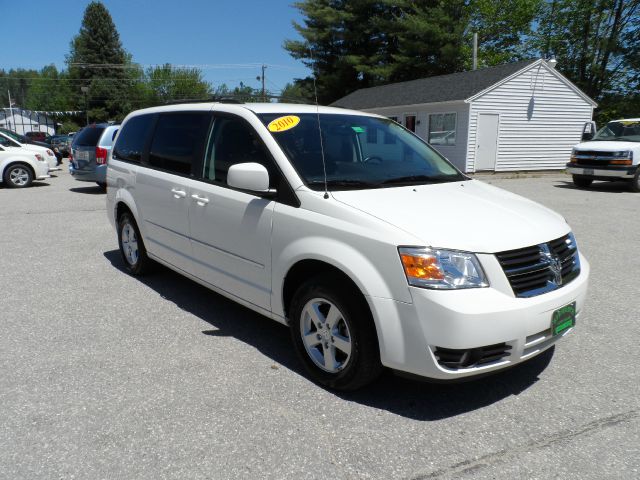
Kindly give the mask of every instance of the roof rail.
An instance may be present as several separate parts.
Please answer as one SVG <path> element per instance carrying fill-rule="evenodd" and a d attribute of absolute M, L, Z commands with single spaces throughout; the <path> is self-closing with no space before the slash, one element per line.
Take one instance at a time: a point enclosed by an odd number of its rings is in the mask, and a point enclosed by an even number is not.
<path fill-rule="evenodd" d="M 165 105 L 185 104 L 192 103 L 207 103 L 211 102 L 226 103 L 233 103 L 238 104 L 245 103 L 234 98 L 230 97 L 211 96 L 211 97 L 195 99 L 187 99 L 173 100 L 165 102 Z"/>

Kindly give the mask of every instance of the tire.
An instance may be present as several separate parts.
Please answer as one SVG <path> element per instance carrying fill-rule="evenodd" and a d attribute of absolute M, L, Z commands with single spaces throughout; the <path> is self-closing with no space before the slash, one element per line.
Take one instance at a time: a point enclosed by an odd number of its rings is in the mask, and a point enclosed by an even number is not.
<path fill-rule="evenodd" d="M 151 268 L 152 260 L 148 258 L 144 244 L 137 225 L 133 217 L 130 213 L 123 213 L 118 220 L 118 240 L 120 252 L 126 268 L 129 273 L 136 276 L 146 274 Z"/>
<path fill-rule="evenodd" d="M 572 176 L 574 185 L 580 188 L 585 188 L 589 187 L 592 183 L 594 179 L 585 176 L 579 175 L 574 175 Z"/>
<path fill-rule="evenodd" d="M 631 191 L 636 193 L 640 193 L 640 167 L 639 167 L 634 177 L 630 182 L 630 187 Z"/>
<path fill-rule="evenodd" d="M 6 167 L 3 177 L 4 183 L 10 188 L 24 188 L 28 187 L 32 184 L 34 176 L 32 170 L 27 164 L 20 163 L 16 163 Z"/>
<path fill-rule="evenodd" d="M 333 276 L 319 276 L 311 279 L 302 285 L 295 294 L 291 303 L 290 314 L 290 325 L 292 338 L 295 349 L 305 368 L 314 381 L 328 388 L 347 391 L 359 388 L 375 380 L 382 370 L 375 326 L 367 304 L 362 294 L 351 285 Z"/>

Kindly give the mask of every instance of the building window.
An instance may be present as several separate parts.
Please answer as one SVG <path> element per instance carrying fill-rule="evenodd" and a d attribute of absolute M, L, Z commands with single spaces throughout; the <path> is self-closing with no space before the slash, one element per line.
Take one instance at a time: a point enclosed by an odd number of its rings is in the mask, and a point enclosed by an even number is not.
<path fill-rule="evenodd" d="M 416 129 L 416 115 L 405 115 L 405 127 L 409 130 L 415 133 Z"/>
<path fill-rule="evenodd" d="M 386 130 L 384 133 L 384 144 L 390 145 L 391 144 L 395 144 L 396 142 L 396 138 L 394 135 L 390 135 Z M 394 122 L 398 123 L 398 117 L 396 116 L 387 117 Z"/>
<path fill-rule="evenodd" d="M 378 143 L 378 129 L 374 127 L 367 127 L 366 133 L 367 143 L 375 144 Z"/>
<path fill-rule="evenodd" d="M 438 114 L 429 114 L 429 125 L 428 142 L 433 145 L 455 145 L 456 141 L 456 113 L 442 113 Z"/>

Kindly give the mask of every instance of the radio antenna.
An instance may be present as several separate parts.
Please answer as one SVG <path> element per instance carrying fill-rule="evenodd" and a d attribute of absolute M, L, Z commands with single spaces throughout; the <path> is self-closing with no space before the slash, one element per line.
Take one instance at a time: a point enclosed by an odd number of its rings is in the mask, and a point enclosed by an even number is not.
<path fill-rule="evenodd" d="M 319 111 L 319 107 L 316 83 L 316 70 L 314 67 L 313 72 L 313 83 L 315 99 L 316 112 L 318 128 L 320 142 L 321 154 L 323 170 L 324 180 L 324 184 L 325 190 L 323 198 L 329 199 L 327 178 L 325 157 L 323 143 L 323 139 L 320 118 Z M 309 52 L 312 64 L 314 60 L 311 48 L 309 46 Z"/>

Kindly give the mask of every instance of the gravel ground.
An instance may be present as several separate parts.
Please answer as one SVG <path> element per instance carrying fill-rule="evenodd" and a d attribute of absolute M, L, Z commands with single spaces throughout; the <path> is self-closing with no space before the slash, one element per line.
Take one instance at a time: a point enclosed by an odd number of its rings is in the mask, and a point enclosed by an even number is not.
<path fill-rule="evenodd" d="M 567 176 L 559 174 L 520 178 L 482 176 L 482 180 L 534 199 L 562 213 L 572 225 L 581 248 L 593 266 L 589 300 L 575 331 L 549 352 L 507 372 L 473 382 L 454 385 L 420 383 L 386 374 L 380 381 L 356 393 L 338 394 L 319 388 L 305 377 L 294 354 L 286 328 L 239 306 L 166 269 L 140 280 L 124 274 L 114 232 L 106 219 L 104 196 L 96 186 L 75 181 L 65 170 L 56 177 L 25 190 L 0 189 L 0 478 L 5 479 L 301 479 L 515 479 L 640 479 L 640 373 L 639 324 L 635 301 L 640 283 L 640 258 L 638 254 L 640 194 L 631 194 L 623 183 L 597 184 L 590 191 L 573 189 Z"/>

